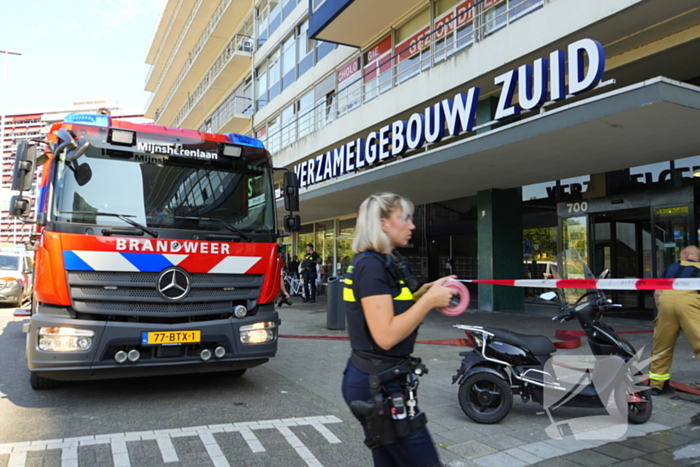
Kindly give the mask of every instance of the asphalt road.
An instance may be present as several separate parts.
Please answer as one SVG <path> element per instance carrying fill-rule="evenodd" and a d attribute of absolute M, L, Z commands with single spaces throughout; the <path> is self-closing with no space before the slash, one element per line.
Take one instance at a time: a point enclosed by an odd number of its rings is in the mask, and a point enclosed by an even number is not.
<path fill-rule="evenodd" d="M 0 466 L 151 466 L 164 465 L 219 466 L 234 465 L 257 466 L 354 466 L 371 464 L 358 424 L 351 419 L 346 406 L 318 396 L 301 385 L 275 371 L 270 364 L 251 369 L 241 378 L 218 374 L 65 383 L 59 388 L 41 391 L 31 390 L 24 357 L 25 337 L 21 330 L 22 320 L 13 321 L 10 308 L 2 308 L 0 314 Z M 27 452 L 17 452 L 22 443 L 27 443 Z"/>

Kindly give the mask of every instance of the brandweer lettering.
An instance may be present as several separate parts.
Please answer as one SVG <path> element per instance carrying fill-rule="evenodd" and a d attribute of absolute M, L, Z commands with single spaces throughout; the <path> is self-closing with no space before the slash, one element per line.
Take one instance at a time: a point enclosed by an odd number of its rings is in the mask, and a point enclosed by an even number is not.
<path fill-rule="evenodd" d="M 140 252 L 157 253 L 183 253 L 192 254 L 196 253 L 205 254 L 229 254 L 230 250 L 230 245 L 226 243 L 214 242 L 197 242 L 185 241 L 122 239 L 116 239 L 116 251 Z"/>

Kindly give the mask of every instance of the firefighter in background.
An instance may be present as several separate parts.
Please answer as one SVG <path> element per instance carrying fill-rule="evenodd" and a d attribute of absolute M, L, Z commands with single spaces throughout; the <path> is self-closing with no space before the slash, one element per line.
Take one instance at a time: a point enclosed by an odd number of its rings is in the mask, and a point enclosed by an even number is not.
<path fill-rule="evenodd" d="M 319 265 L 321 261 L 320 256 L 314 250 L 314 245 L 310 243 L 306 245 L 307 252 L 303 259 L 302 266 L 302 275 L 304 283 L 304 292 L 305 296 L 303 300 L 304 303 L 315 303 L 316 293 L 317 265 Z"/>
<path fill-rule="evenodd" d="M 682 329 L 696 356 L 700 359 L 700 291 L 692 290 L 657 290 L 654 295 L 656 304 L 658 308 L 658 315 L 655 320 L 652 359 L 649 372 L 652 395 L 659 395 L 675 391 L 670 384 L 670 372 L 676 341 Z M 682 250 L 680 256 L 681 260 L 668 266 L 662 274 L 662 278 L 685 278 L 700 277 L 700 249 L 696 246 L 688 246 Z"/>

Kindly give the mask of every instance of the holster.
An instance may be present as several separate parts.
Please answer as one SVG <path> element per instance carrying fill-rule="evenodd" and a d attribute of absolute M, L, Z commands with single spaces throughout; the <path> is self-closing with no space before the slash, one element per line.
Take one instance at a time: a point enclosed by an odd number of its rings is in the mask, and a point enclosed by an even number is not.
<path fill-rule="evenodd" d="M 359 370 L 369 374 L 369 384 L 371 396 L 370 401 L 353 401 L 350 405 L 352 411 L 357 415 L 364 416 L 370 436 L 364 443 L 371 449 L 375 449 L 383 445 L 393 444 L 399 440 L 408 436 L 427 424 L 427 417 L 423 411 L 414 416 L 398 420 L 392 417 L 390 394 L 385 389 L 382 385 L 387 382 L 420 368 L 427 374 L 427 370 L 418 358 L 409 357 L 403 358 L 395 358 L 382 356 L 378 358 L 366 359 L 367 354 L 354 350 L 350 359 Z"/>

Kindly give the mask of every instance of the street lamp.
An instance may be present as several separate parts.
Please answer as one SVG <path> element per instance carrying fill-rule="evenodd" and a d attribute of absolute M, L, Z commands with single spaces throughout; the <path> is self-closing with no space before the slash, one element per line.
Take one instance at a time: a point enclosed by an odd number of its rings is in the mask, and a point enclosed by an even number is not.
<path fill-rule="evenodd" d="M 3 74 L 2 101 L 0 109 L 0 146 L 2 155 L 0 158 L 4 157 L 5 137 L 5 102 L 7 78 L 7 59 L 8 55 L 13 55 L 22 56 L 21 52 L 0 49 L 0 53 L 4 54 Z M 14 231 L 13 240 L 13 247 L 16 247 L 16 238 L 17 234 L 16 229 L 16 220 L 13 220 L 13 227 Z"/>

